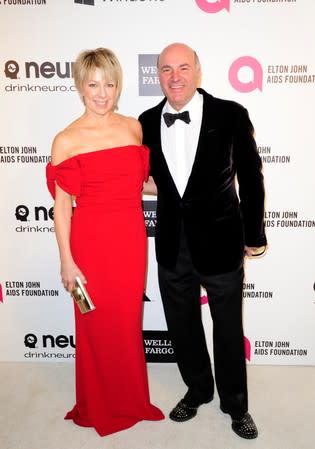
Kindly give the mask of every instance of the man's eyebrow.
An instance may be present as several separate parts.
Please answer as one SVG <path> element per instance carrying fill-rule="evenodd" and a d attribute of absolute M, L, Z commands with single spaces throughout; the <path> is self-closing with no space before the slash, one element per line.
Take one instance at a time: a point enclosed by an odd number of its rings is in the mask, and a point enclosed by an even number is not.
<path fill-rule="evenodd" d="M 178 66 L 179 68 L 190 67 L 190 64 L 188 63 L 184 63 L 182 64 L 181 64 Z M 168 68 L 172 68 L 173 66 L 169 64 L 165 64 L 160 67 L 161 69 Z"/>

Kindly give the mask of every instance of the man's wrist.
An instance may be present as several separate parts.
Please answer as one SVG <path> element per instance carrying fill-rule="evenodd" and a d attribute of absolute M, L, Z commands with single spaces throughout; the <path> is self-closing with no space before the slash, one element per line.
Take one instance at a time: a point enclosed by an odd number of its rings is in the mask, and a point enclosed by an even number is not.
<path fill-rule="evenodd" d="M 266 251 L 266 245 L 258 247 L 250 247 L 251 251 L 251 256 L 255 257 L 263 255 Z"/>

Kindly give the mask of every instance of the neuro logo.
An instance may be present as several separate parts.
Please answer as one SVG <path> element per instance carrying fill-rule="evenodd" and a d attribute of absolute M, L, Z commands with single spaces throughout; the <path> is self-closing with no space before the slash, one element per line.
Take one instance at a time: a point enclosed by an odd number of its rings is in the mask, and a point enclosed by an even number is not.
<path fill-rule="evenodd" d="M 86 5 L 89 5 L 94 6 L 95 2 L 94 4 L 94 0 L 74 0 L 74 3 Z"/>
<path fill-rule="evenodd" d="M 56 76 L 62 79 L 68 79 L 72 78 L 72 72 L 73 62 L 66 61 L 64 62 L 56 61 L 58 62 L 45 61 L 41 63 L 34 61 L 26 61 L 20 64 L 16 61 L 12 60 L 7 60 L 4 65 L 4 72 L 7 78 L 9 78 L 13 80 L 19 78 L 25 78 L 29 79 L 34 78 L 38 79 L 42 77 L 46 79 L 50 79 Z M 20 77 L 17 76 L 21 70 Z"/>
<path fill-rule="evenodd" d="M 199 8 L 203 11 L 207 13 L 217 13 L 224 9 L 228 11 L 230 10 L 230 0 L 218 0 L 214 2 L 212 0 L 211 2 L 206 0 L 195 0 Z"/>
<path fill-rule="evenodd" d="M 25 205 L 18 205 L 15 210 L 15 215 L 17 220 L 25 222 L 25 221 L 29 221 L 28 218 L 31 212 L 31 219 L 36 221 L 45 220 L 43 221 L 53 220 L 54 218 L 54 208 L 52 207 L 48 209 L 46 207 L 42 206 L 36 206 L 32 208 L 30 208 Z"/>
<path fill-rule="evenodd" d="M 245 355 L 245 359 L 249 361 L 251 360 L 251 344 L 248 338 L 244 336 Z"/>
<path fill-rule="evenodd" d="M 231 66 L 229 70 L 229 80 L 233 88 L 240 92 L 248 93 L 256 89 L 262 90 L 263 72 L 262 67 L 258 60 L 252 57 L 248 56 L 243 56 L 234 61 Z M 249 67 L 252 72 L 252 79 L 249 81 L 242 81 L 239 76 L 241 70 L 245 68 L 245 67 Z"/>
<path fill-rule="evenodd" d="M 2 290 L 2 286 L 0 283 L 0 302 L 4 303 L 3 302 L 3 295 Z"/>
<path fill-rule="evenodd" d="M 6 77 L 12 79 L 17 79 L 17 76 L 19 72 L 19 66 L 17 62 L 13 60 L 10 60 L 6 62 L 5 67 L 5 71 L 4 69 L 5 75 Z"/>
<path fill-rule="evenodd" d="M 15 215 L 17 220 L 26 222 L 29 215 L 29 210 L 27 206 L 24 205 L 20 205 L 16 207 Z"/>
<path fill-rule="evenodd" d="M 34 348 L 36 347 L 37 339 L 36 335 L 34 334 L 26 334 L 24 340 L 24 345 L 29 348 Z"/>
<path fill-rule="evenodd" d="M 50 222 L 54 220 L 54 207 L 49 208 L 49 209 L 43 206 L 28 206 L 21 204 L 15 208 L 15 214 L 16 220 L 22 223 L 15 227 L 15 231 L 19 233 L 31 232 L 38 233 L 49 232 L 54 232 L 54 226 L 50 226 Z M 49 226 L 40 226 L 37 222 L 44 222 Z M 35 226 L 31 225 L 35 222 Z"/>

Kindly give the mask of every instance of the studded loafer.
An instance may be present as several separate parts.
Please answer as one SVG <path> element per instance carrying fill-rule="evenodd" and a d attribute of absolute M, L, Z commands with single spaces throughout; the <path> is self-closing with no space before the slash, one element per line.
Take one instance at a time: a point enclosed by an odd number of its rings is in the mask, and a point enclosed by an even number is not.
<path fill-rule="evenodd" d="M 239 420 L 232 420 L 232 428 L 235 433 L 239 436 L 246 439 L 252 439 L 257 438 L 258 434 L 258 431 L 256 426 L 250 414 L 249 413 L 245 413 L 245 415 Z"/>
<path fill-rule="evenodd" d="M 189 406 L 182 400 L 178 402 L 178 403 L 169 414 L 170 419 L 177 422 L 183 422 L 191 419 L 196 416 L 198 407 L 195 407 Z"/>

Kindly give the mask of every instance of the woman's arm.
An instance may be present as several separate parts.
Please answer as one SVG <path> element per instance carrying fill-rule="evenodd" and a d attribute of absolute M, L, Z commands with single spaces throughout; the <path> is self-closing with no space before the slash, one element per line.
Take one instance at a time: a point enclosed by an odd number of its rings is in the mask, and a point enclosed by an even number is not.
<path fill-rule="evenodd" d="M 72 257 L 70 245 L 70 235 L 72 211 L 72 196 L 60 188 L 56 182 L 55 189 L 54 218 L 55 234 L 59 250 L 61 269 L 61 279 L 65 289 L 71 292 L 75 286 L 75 277 L 79 275 L 83 283 L 87 281 L 75 263 Z M 71 147 L 71 139 L 70 142 L 65 132 L 60 132 L 55 138 L 52 146 L 52 150 L 51 154 L 52 158 L 52 164 L 56 165 L 62 162 L 71 156 L 64 149 Z"/>
<path fill-rule="evenodd" d="M 71 292 L 75 286 L 75 277 L 79 275 L 83 283 L 87 281 L 75 263 L 72 256 L 70 246 L 70 234 L 72 211 L 72 197 L 61 189 L 57 184 L 56 186 L 56 192 L 54 208 L 54 215 L 55 233 L 59 250 L 61 269 L 61 278 L 65 289 Z"/>

